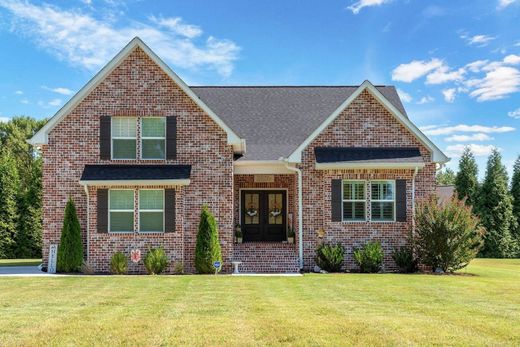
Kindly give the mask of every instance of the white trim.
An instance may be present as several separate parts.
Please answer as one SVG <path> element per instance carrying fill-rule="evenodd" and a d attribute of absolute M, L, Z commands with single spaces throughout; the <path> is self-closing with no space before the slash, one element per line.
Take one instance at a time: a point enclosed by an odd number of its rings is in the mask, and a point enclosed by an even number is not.
<path fill-rule="evenodd" d="M 297 173 L 298 181 L 297 187 L 298 191 L 298 246 L 299 264 L 299 268 L 303 269 L 304 265 L 303 252 L 303 185 L 302 170 L 295 166 L 290 166 L 290 164 L 286 162 L 286 168 L 289 170 Z"/>
<path fill-rule="evenodd" d="M 241 138 L 230 128 L 186 85 L 184 81 L 145 44 L 139 37 L 135 37 L 77 93 L 27 142 L 33 145 L 44 145 L 48 144 L 48 135 L 51 130 L 81 102 L 95 88 L 118 66 L 121 64 L 134 49 L 138 47 L 144 51 L 154 63 L 156 63 L 199 107 L 216 123 L 226 132 L 228 145 L 233 145 L 235 152 L 244 152 L 245 148 L 245 140 Z"/>
<path fill-rule="evenodd" d="M 330 170 L 353 169 L 410 169 L 423 168 L 425 165 L 425 163 L 378 163 L 356 162 L 335 162 L 331 163 L 316 163 L 314 167 L 318 170 Z"/>
<path fill-rule="evenodd" d="M 165 185 L 180 186 L 190 185 L 190 179 L 166 179 L 162 180 L 158 179 L 156 180 L 80 180 L 79 183 L 86 186 L 161 186 Z"/>
<path fill-rule="evenodd" d="M 414 134 L 416 138 L 424 144 L 432 153 L 432 162 L 444 163 L 450 160 L 431 140 L 427 137 L 405 116 L 394 106 L 390 103 L 388 99 L 381 94 L 367 79 L 357 88 L 355 92 L 351 95 L 306 139 L 288 158 L 288 162 L 301 163 L 302 157 L 302 153 L 309 144 L 320 134 L 326 129 L 326 127 L 334 121 L 365 89 L 369 91 L 399 122 Z"/>
<path fill-rule="evenodd" d="M 240 160 L 233 163 L 234 169 L 234 174 L 294 174 L 294 171 L 287 169 L 285 162 L 278 160 L 266 160 L 262 161 L 248 160 Z"/>
<path fill-rule="evenodd" d="M 120 189 L 116 188 L 117 189 L 109 189 L 108 192 L 108 225 L 107 229 L 108 233 L 112 233 L 116 234 L 123 233 L 133 233 L 134 231 L 135 230 L 121 231 L 112 231 L 111 228 L 111 219 L 110 221 L 111 212 L 120 212 L 127 213 L 132 212 L 132 225 L 133 225 L 132 229 L 134 229 L 135 225 L 135 189 L 123 189 L 125 188 Z M 132 210 L 128 209 L 122 210 L 112 210 L 110 206 L 110 202 L 111 192 L 113 191 L 132 191 L 133 194 L 132 199 L 133 208 Z"/>
<path fill-rule="evenodd" d="M 146 188 L 142 189 L 138 188 L 140 189 L 137 189 L 138 193 L 137 206 L 137 218 L 138 232 L 141 233 L 161 233 L 161 234 L 165 232 L 165 190 L 163 189 L 156 189 L 150 188 L 146 189 Z M 163 220 L 162 225 L 163 230 L 161 231 L 143 231 L 142 232 L 140 223 L 141 217 L 141 212 L 162 212 L 163 216 Z M 163 204 L 163 208 L 161 210 L 157 209 L 152 210 L 148 209 L 141 210 L 140 206 L 141 196 L 141 192 L 146 190 L 153 191 L 162 191 Z"/>
<path fill-rule="evenodd" d="M 145 117 L 140 117 L 140 137 L 139 141 L 140 147 L 140 160 L 146 161 L 149 160 L 166 160 L 167 139 L 166 138 L 166 121 L 167 123 L 166 117 L 154 116 L 147 116 Z M 143 140 L 163 140 L 164 142 L 164 158 L 143 158 Z M 153 119 L 151 118 L 158 119 L 164 119 L 164 136 L 162 137 L 145 137 L 143 134 L 143 121 L 146 119 Z"/>
<path fill-rule="evenodd" d="M 347 223 L 363 223 L 367 222 L 368 218 L 367 199 L 367 191 L 368 189 L 367 180 L 359 179 L 342 179 L 341 194 L 342 199 L 341 210 L 341 214 L 342 222 Z M 360 202 L 364 203 L 364 219 L 344 219 L 344 203 L 346 202 L 352 202 L 350 203 Z M 362 182 L 364 187 L 364 199 L 344 199 L 344 188 L 345 182 Z"/>
<path fill-rule="evenodd" d="M 368 186 L 369 184 L 370 198 L 370 222 L 375 223 L 392 223 L 396 222 L 396 180 L 388 179 L 377 179 L 375 180 L 370 180 Z M 373 202 L 389 202 L 393 203 L 393 220 L 373 220 L 372 205 Z M 372 184 L 381 184 L 381 183 L 385 184 L 388 183 L 392 183 L 392 200 L 384 199 L 383 200 L 377 199 L 372 199 Z"/>

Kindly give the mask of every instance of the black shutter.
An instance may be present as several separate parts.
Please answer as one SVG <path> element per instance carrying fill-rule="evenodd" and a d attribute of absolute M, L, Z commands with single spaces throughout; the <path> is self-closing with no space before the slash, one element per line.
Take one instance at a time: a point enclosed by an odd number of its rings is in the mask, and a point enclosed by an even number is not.
<path fill-rule="evenodd" d="M 108 233 L 108 189 L 98 189 L 97 192 L 97 229 L 98 233 Z"/>
<path fill-rule="evenodd" d="M 100 119 L 99 137 L 100 155 L 101 160 L 111 160 L 111 116 L 101 116 Z"/>
<path fill-rule="evenodd" d="M 165 214 L 165 232 L 175 232 L 175 224 L 176 226 L 175 220 L 176 216 L 175 205 L 175 189 L 165 189 L 165 210 L 164 208 Z"/>
<path fill-rule="evenodd" d="M 406 222 L 407 218 L 407 209 L 406 184 L 406 180 L 396 180 L 396 220 L 399 222 Z"/>
<path fill-rule="evenodd" d="M 338 222 L 342 221 L 342 179 L 333 179 L 331 186 L 331 221 Z"/>
<path fill-rule="evenodd" d="M 177 118 L 173 116 L 168 116 L 170 117 L 166 117 L 167 122 L 166 123 L 166 159 L 171 160 L 176 160 L 177 154 Z"/>

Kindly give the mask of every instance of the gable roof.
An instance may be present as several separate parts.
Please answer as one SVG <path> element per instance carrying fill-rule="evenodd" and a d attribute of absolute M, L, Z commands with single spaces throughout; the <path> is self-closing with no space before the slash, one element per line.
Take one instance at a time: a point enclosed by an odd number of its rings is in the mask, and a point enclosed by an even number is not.
<path fill-rule="evenodd" d="M 197 96 L 193 92 L 172 69 L 159 58 L 139 37 L 135 37 L 106 65 L 82 88 L 29 140 L 29 143 L 36 145 L 48 144 L 48 133 L 65 117 L 95 88 L 116 68 L 124 61 L 131 52 L 138 47 L 144 51 L 149 57 L 154 62 L 203 110 L 208 114 L 210 118 L 222 128 L 226 132 L 228 144 L 233 145 L 236 152 L 244 152 L 245 142 Z"/>
<path fill-rule="evenodd" d="M 300 163 L 303 150 L 330 124 L 364 91 L 366 90 L 383 106 L 407 129 L 427 148 L 431 151 L 431 158 L 433 162 L 440 163 L 445 163 L 450 160 L 429 138 L 420 131 L 418 127 L 409 120 L 407 116 L 391 103 L 389 99 L 384 96 L 378 89 L 367 80 L 366 80 L 323 122 L 299 145 L 297 149 L 292 152 L 287 158 L 287 162 Z"/>
<path fill-rule="evenodd" d="M 247 150 L 244 156 L 239 160 L 277 160 L 281 158 L 286 158 L 294 151 L 350 96 L 357 90 L 360 86 L 251 86 L 221 87 L 191 86 L 192 90 L 212 109 L 247 141 Z M 406 113 L 394 86 L 378 86 L 376 87 L 404 116 Z"/>

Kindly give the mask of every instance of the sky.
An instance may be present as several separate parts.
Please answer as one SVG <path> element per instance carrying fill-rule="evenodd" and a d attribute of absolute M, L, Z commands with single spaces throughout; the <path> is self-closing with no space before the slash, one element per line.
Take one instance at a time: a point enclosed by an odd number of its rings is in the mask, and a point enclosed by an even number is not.
<path fill-rule="evenodd" d="M 73 0 L 48 2 L 0 0 L 0 122 L 17 115 L 26 115 L 38 118 L 51 117 L 120 50 L 135 36 L 139 36 L 189 85 L 358 85 L 368 78 L 373 84 L 396 85 L 410 118 L 453 160 L 447 166 L 456 170 L 460 154 L 465 146 L 470 146 L 476 156 L 482 178 L 488 156 L 493 147 L 499 149 L 510 172 L 514 161 L 520 153 L 520 0 L 425 1 L 421 0 L 401 0 L 285 1 L 273 0 L 251 1 L 236 0 L 206 1 Z"/>

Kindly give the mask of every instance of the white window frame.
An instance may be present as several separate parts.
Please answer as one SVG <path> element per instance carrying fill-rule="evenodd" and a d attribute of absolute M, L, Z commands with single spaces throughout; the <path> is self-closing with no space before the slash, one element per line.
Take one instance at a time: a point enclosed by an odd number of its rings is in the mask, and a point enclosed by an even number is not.
<path fill-rule="evenodd" d="M 112 117 L 111 126 L 111 160 L 136 160 L 137 158 L 137 117 Z M 136 132 L 135 137 L 114 137 L 113 132 L 113 126 L 114 122 L 112 121 L 115 119 L 133 119 L 135 120 L 136 128 Z M 135 140 L 136 148 L 136 156 L 133 158 L 114 158 L 114 139 L 121 140 Z"/>
<path fill-rule="evenodd" d="M 133 189 L 119 189 L 115 188 L 113 189 L 109 189 L 108 196 L 108 232 L 111 233 L 133 233 L 135 228 L 135 190 Z M 111 212 L 132 212 L 133 216 L 132 221 L 133 226 L 134 226 L 132 230 L 124 231 L 112 231 L 111 228 L 111 219 L 110 221 Z M 132 200 L 134 208 L 130 210 L 131 209 L 126 209 L 122 210 L 120 209 L 112 210 L 110 206 L 110 202 L 111 194 L 112 191 L 133 191 Z"/>
<path fill-rule="evenodd" d="M 165 189 L 157 189 L 150 188 L 146 189 L 139 189 L 138 192 L 138 203 L 137 207 L 138 213 L 138 229 L 140 233 L 164 233 L 165 231 Z M 141 212 L 163 212 L 162 231 L 143 231 L 142 232 L 140 223 L 141 217 Z M 141 191 L 148 191 L 146 190 L 158 191 L 162 191 L 163 195 L 163 208 L 161 209 L 141 209 L 140 206 L 141 195 Z"/>
<path fill-rule="evenodd" d="M 367 208 L 367 182 L 366 180 L 354 179 L 343 179 L 342 181 L 341 192 L 342 201 L 341 208 L 341 214 L 342 222 L 347 223 L 355 223 L 366 222 L 367 220 L 368 215 Z M 345 219 L 344 216 L 344 203 L 347 202 L 363 202 L 365 211 L 364 215 L 365 215 L 364 219 Z M 359 199 L 345 199 L 344 196 L 344 186 L 346 182 L 359 182 L 363 183 L 364 187 L 365 187 L 364 198 L 363 200 Z"/>
<path fill-rule="evenodd" d="M 372 180 L 369 185 L 370 191 L 370 221 L 376 223 L 394 223 L 396 220 L 396 180 Z M 372 205 L 373 202 L 391 202 L 393 205 L 393 213 L 392 220 L 373 220 Z M 392 199 L 372 199 L 372 184 L 379 184 L 381 183 L 388 184 L 389 182 L 392 186 L 392 195 L 393 193 Z"/>
<path fill-rule="evenodd" d="M 166 127 L 167 127 L 166 122 L 166 117 L 153 116 L 147 117 L 141 117 L 140 122 L 141 135 L 140 138 L 140 159 L 143 160 L 166 160 Z M 151 119 L 153 118 L 160 119 L 164 119 L 164 136 L 162 137 L 147 137 L 143 136 L 143 120 L 146 119 Z M 143 158 L 143 140 L 164 140 L 164 158 Z"/>

